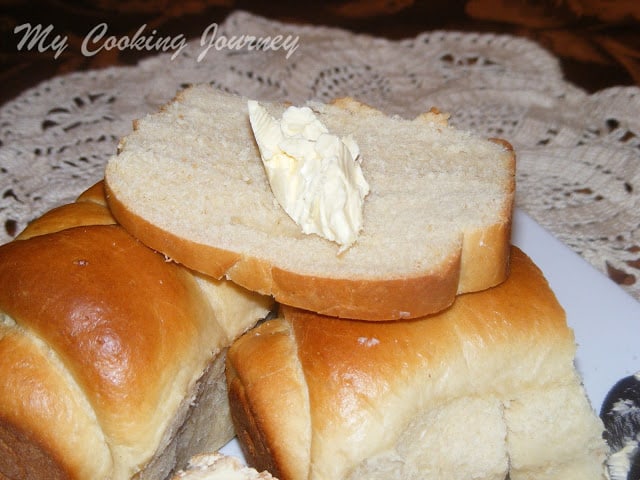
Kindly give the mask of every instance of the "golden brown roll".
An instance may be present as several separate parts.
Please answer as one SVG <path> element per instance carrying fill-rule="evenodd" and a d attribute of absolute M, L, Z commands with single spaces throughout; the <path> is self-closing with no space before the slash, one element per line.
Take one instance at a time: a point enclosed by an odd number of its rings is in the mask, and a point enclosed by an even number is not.
<path fill-rule="evenodd" d="M 365 322 L 341 320 L 289 307 L 282 307 L 280 317 L 256 327 L 234 343 L 227 356 L 227 374 L 234 424 L 249 464 L 259 470 L 267 470 L 282 480 L 429 479 L 534 479 L 602 479 L 606 450 L 602 437 L 603 425 L 590 405 L 573 364 L 576 348 L 573 332 L 567 325 L 564 312 L 539 269 L 520 250 L 512 248 L 511 272 L 506 282 L 489 290 L 459 296 L 450 308 L 436 315 L 405 322 Z"/>
<path fill-rule="evenodd" d="M 224 385 L 224 356 L 231 341 L 267 314 L 272 301 L 228 283 L 198 276 L 138 242 L 113 221 L 97 186 L 81 196 L 78 202 L 55 209 L 29 225 L 19 238 L 0 247 L 0 454 L 0 477 L 10 479 L 98 479 L 163 478 L 194 454 L 224 445 L 233 435 Z"/>

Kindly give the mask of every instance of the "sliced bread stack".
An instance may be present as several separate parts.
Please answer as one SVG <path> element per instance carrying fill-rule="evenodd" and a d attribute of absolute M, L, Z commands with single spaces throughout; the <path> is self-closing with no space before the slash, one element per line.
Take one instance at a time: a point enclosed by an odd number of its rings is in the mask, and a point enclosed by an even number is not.
<path fill-rule="evenodd" d="M 525 254 L 511 247 L 510 236 L 515 186 L 515 154 L 507 141 L 483 139 L 449 126 L 447 117 L 434 109 L 412 120 L 389 116 L 349 98 L 326 104 L 307 104 L 332 134 L 355 139 L 360 149 L 363 174 L 370 188 L 364 202 L 362 231 L 348 250 L 319 236 L 305 234 L 276 201 L 271 190 L 249 120 L 246 99 L 203 86 L 187 88 L 159 112 L 138 121 L 107 166 L 105 178 L 110 209 L 121 224 L 144 243 L 192 269 L 274 297 L 280 305 L 279 317 L 256 327 L 233 344 L 225 365 L 231 410 L 240 444 L 249 464 L 285 480 L 428 479 L 602 479 L 605 450 L 601 435 L 603 426 L 591 408 L 573 364 L 575 341 L 562 310 L 540 271 Z M 287 105 L 263 102 L 272 117 L 280 118 Z"/>

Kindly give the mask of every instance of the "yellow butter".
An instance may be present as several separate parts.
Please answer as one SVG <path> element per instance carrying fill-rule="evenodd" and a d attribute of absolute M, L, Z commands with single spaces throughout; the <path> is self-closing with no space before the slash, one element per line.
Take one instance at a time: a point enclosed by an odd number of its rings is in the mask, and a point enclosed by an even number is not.
<path fill-rule="evenodd" d="M 270 115 L 264 107 L 254 100 L 248 100 L 248 108 L 250 121 L 272 191 L 277 201 L 291 218 L 299 225 L 304 233 L 319 235 L 340 245 L 339 253 L 345 250 L 355 242 L 363 226 L 363 214 L 364 200 L 369 191 L 369 186 L 363 175 L 359 147 L 352 137 L 339 137 L 330 133 L 309 107 L 288 107 L 279 120 Z"/>

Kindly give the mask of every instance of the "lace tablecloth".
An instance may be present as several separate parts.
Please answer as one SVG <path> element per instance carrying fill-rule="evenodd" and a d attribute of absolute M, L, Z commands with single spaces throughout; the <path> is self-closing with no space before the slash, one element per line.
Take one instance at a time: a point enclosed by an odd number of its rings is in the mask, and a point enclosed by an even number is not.
<path fill-rule="evenodd" d="M 0 244 L 10 240 L 26 223 L 56 205 L 73 200 L 81 191 L 102 178 L 105 161 L 114 153 L 119 138 L 130 130 L 132 120 L 156 110 L 186 84 L 207 82 L 222 89 L 258 99 L 288 100 L 296 104 L 312 99 L 327 101 L 346 94 L 393 114 L 412 117 L 434 106 L 451 113 L 451 124 L 489 136 L 503 137 L 513 144 L 517 153 L 517 205 L 640 301 L 640 88 L 611 88 L 591 95 L 564 81 L 557 60 L 533 42 L 510 36 L 434 31 L 407 40 L 391 41 L 329 28 L 283 24 L 237 11 L 220 25 L 214 24 L 198 38 L 185 39 L 183 50 L 158 51 L 135 66 L 111 68 L 59 76 L 23 93 L 0 109 Z M 250 43 L 238 48 L 251 35 L 264 43 Z"/>

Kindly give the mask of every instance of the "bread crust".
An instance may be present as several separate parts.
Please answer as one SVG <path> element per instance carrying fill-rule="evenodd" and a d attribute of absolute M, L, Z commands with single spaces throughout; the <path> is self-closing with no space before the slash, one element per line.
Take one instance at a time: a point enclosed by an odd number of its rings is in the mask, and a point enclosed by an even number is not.
<path fill-rule="evenodd" d="M 510 247 L 512 224 L 512 211 L 503 213 L 504 218 L 509 218 L 504 223 L 496 224 L 483 230 L 474 231 L 465 233 L 461 254 L 461 264 L 459 268 L 460 276 L 458 283 L 458 294 L 477 292 L 500 284 L 508 277 L 511 247 Z"/>
<path fill-rule="evenodd" d="M 101 431 L 88 407 L 66 376 L 60 373 L 42 351 L 22 335 L 12 332 L 4 326 L 0 326 L 0 369 L 3 373 L 0 388 L 0 477 L 10 479 L 38 480 L 43 478 L 60 479 L 85 478 L 104 478 L 112 466 L 110 452 Z M 91 451 L 90 457 L 81 452 Z M 60 441 L 61 434 L 65 436 L 65 441 Z"/>
<path fill-rule="evenodd" d="M 235 347 L 234 358 L 253 357 L 254 363 L 242 365 L 239 371 L 234 370 L 235 361 L 227 359 L 226 374 L 234 427 L 247 459 L 250 465 L 261 465 L 261 470 L 265 470 L 279 478 L 305 478 L 310 460 L 311 423 L 309 419 L 298 413 L 308 411 L 309 406 L 303 373 L 294 361 L 297 348 L 288 324 L 277 322 L 268 322 L 261 330 L 260 338 L 253 336 L 251 332 L 247 334 L 253 338 L 253 342 L 241 342 Z M 264 371 L 277 372 L 277 380 L 282 407 L 274 412 L 270 395 L 271 387 L 261 382 L 254 387 L 244 381 L 248 378 L 259 378 Z M 298 449 L 288 448 L 290 444 L 299 445 Z"/>
<path fill-rule="evenodd" d="M 461 256 L 462 252 L 450 258 L 433 274 L 416 277 L 371 279 L 331 278 L 308 275 L 282 269 L 261 258 L 221 249 L 210 245 L 196 243 L 162 229 L 132 212 L 111 193 L 107 182 L 107 196 L 111 210 L 122 226 L 134 236 L 171 259 L 187 267 L 218 279 L 226 278 L 250 290 L 266 295 L 271 295 L 280 303 L 301 308 L 336 317 L 374 321 L 382 321 L 416 317 L 444 309 L 452 303 L 458 293 Z M 509 256 L 501 255 L 501 248 L 496 248 L 493 254 L 484 255 L 471 264 L 475 271 L 482 273 L 479 280 L 471 280 L 462 285 L 466 291 L 489 279 L 493 284 L 501 282 L 506 274 Z M 509 225 L 498 225 L 493 233 L 488 233 L 503 241 L 508 234 Z M 470 247 L 466 251 L 473 255 Z"/>
<path fill-rule="evenodd" d="M 184 361 L 195 372 L 203 359 L 193 358 L 193 339 L 200 333 L 211 329 L 202 327 L 211 316 L 210 308 L 200 296 L 199 289 L 187 272 L 176 265 L 168 264 L 158 255 L 132 238 L 119 225 L 78 227 L 5 245 L 0 252 L 0 308 L 23 328 L 44 341 L 86 394 L 109 442 L 140 455 L 149 454 L 153 448 L 154 430 L 162 428 L 160 423 L 153 427 L 158 406 L 176 400 L 167 382 L 182 375 Z M 161 309 L 154 315 L 149 305 L 156 305 Z M 153 382 L 149 382 L 149 372 L 157 372 Z"/>
<path fill-rule="evenodd" d="M 524 253 L 513 247 L 511 274 L 505 282 L 486 291 L 461 295 L 449 309 L 434 315 L 410 321 L 377 323 L 339 320 L 283 305 L 279 318 L 258 327 L 239 339 L 230 349 L 227 359 L 227 374 L 230 391 L 237 401 L 232 406 L 232 414 L 249 463 L 256 468 L 272 467 L 282 480 L 344 479 L 361 462 L 394 444 L 415 415 L 458 398 L 493 396 L 507 403 L 512 399 L 544 390 L 551 385 L 569 385 L 578 396 L 583 395 L 575 378 L 573 363 L 576 348 L 572 330 L 566 324 L 564 312 L 540 271 Z M 281 409 L 280 385 L 289 385 L 299 377 L 305 380 L 300 389 L 308 393 L 308 405 L 301 401 L 295 408 L 289 405 L 285 409 L 297 418 L 280 427 L 273 418 Z M 307 443 L 293 444 L 284 439 L 297 437 L 304 422 L 310 422 L 312 435 Z M 294 347 L 289 349 L 271 348 L 286 334 Z M 245 449 L 247 439 L 261 439 L 262 449 Z M 596 462 L 604 457 L 604 446 L 593 454 Z M 302 465 L 301 457 L 307 450 L 309 460 Z M 598 435 L 594 435 L 591 443 L 598 445 Z M 269 370 L 268 365 L 278 365 L 278 370 Z M 598 424 L 595 414 L 588 422 Z M 576 439 L 578 446 L 586 439 Z"/>
<path fill-rule="evenodd" d="M 458 294 L 482 290 L 500 284 L 508 275 L 511 220 L 481 231 L 466 233 L 461 251 L 446 261 L 434 274 L 396 279 L 359 279 L 312 276 L 282 269 L 262 259 L 194 242 L 162 229 L 132 212 L 115 196 L 108 194 L 109 206 L 121 225 L 134 236 L 171 259 L 187 267 L 218 279 L 226 278 L 250 290 L 266 295 L 271 295 L 280 303 L 330 316 L 371 321 L 382 321 L 415 318 L 441 311 L 450 305 Z M 511 212 L 505 213 L 505 217 L 510 219 Z"/>
<path fill-rule="evenodd" d="M 160 256 L 126 232 L 109 214 L 100 183 L 83 194 L 78 202 L 60 207 L 29 224 L 23 236 L 0 247 L 0 402 L 0 478 L 130 479 L 167 445 L 178 426 L 171 422 L 185 419 L 200 381 L 208 367 L 235 337 L 267 314 L 270 304 L 252 293 L 245 296 L 236 287 L 223 293 L 209 280 Z M 241 305 L 234 310 L 243 317 L 229 323 L 222 303 L 228 299 Z M 219 448 L 231 438 L 230 418 L 224 416 L 227 427 L 213 448 Z M 176 454 L 168 451 L 166 463 L 171 469 Z M 216 291 L 227 297 L 213 298 Z M 219 405 L 226 415 L 226 402 Z"/>

